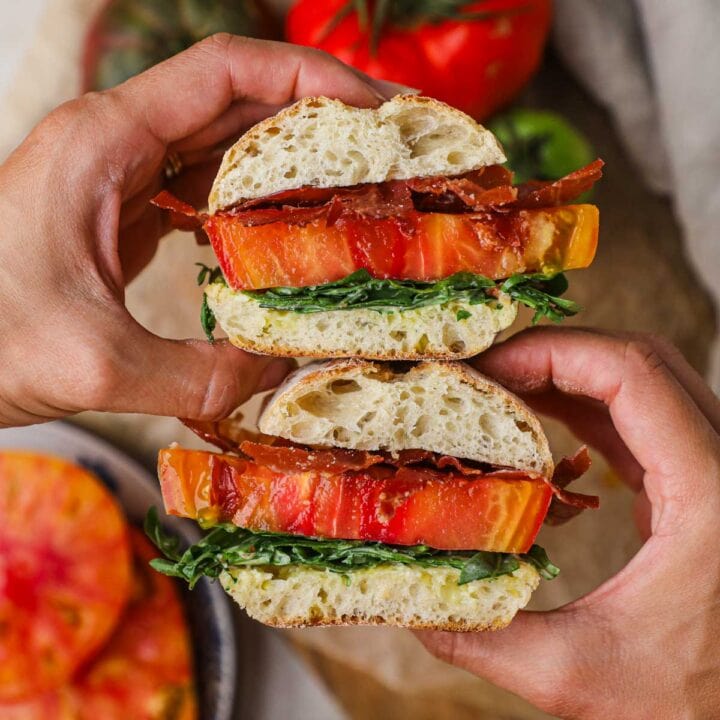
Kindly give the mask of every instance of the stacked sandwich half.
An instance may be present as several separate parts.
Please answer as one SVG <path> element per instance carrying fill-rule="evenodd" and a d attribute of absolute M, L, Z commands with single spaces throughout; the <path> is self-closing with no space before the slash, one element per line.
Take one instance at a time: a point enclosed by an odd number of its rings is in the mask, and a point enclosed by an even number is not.
<path fill-rule="evenodd" d="M 208 531 L 202 541 L 182 552 L 165 536 L 152 516 L 148 530 L 167 555 L 155 568 L 193 583 L 203 576 L 215 577 L 250 615 L 273 626 L 372 623 L 463 630 L 503 627 L 526 602 L 542 577 L 551 578 L 558 572 L 534 540 L 543 522 L 564 520 L 598 501 L 567 490 L 565 486 L 589 467 L 585 450 L 555 465 L 540 423 L 520 400 L 458 360 L 480 353 L 514 320 L 518 303 L 555 322 L 577 310 L 562 294 L 568 288 L 562 271 L 589 265 L 597 245 L 598 213 L 594 205 L 568 204 L 600 178 L 601 160 L 555 182 L 513 185 L 502 150 L 492 134 L 460 112 L 429 98 L 403 96 L 372 110 L 353 108 L 326 98 L 304 99 L 253 128 L 228 151 L 211 192 L 207 215 L 164 192 L 154 202 L 171 212 L 178 227 L 205 230 L 221 267 L 201 273 L 208 279 L 202 316 L 209 334 L 218 322 L 237 347 L 266 354 L 340 359 L 308 365 L 289 378 L 270 399 L 259 420 L 259 433 L 247 433 L 236 420 L 188 424 L 222 453 L 168 448 L 160 452 L 159 471 L 166 512 L 196 519 Z"/>

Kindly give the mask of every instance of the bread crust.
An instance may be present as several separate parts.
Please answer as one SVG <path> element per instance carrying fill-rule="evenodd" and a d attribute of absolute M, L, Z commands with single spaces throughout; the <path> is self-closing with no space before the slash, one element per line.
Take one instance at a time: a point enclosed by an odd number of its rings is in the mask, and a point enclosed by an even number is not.
<path fill-rule="evenodd" d="M 350 107 L 338 100 L 325 97 L 310 97 L 304 98 L 257 124 L 242 136 L 226 153 L 210 193 L 208 203 L 211 212 L 226 209 L 245 200 L 299 187 L 305 184 L 327 187 L 431 175 L 456 175 L 487 165 L 503 163 L 506 159 L 501 146 L 493 134 L 461 111 L 435 99 L 416 95 L 395 96 L 375 110 Z M 388 125 L 402 121 L 403 114 L 426 113 L 437 121 L 440 131 L 445 128 L 447 151 L 443 154 L 448 158 L 453 152 L 460 153 L 467 147 L 467 160 L 454 163 L 436 157 L 423 172 L 408 173 L 419 164 L 411 161 L 418 138 L 409 138 L 406 157 L 402 156 L 403 148 L 400 136 L 396 147 L 391 143 L 385 143 L 388 153 L 394 153 L 381 177 L 375 172 L 383 157 L 367 157 L 369 168 L 365 174 L 360 173 L 354 182 L 346 182 L 348 176 L 325 160 L 323 153 L 316 153 L 312 159 L 318 182 L 303 182 L 303 167 L 288 178 L 279 172 L 273 176 L 273 180 L 259 183 L 243 183 L 238 176 L 246 167 L 252 177 L 254 166 L 252 160 L 260 154 L 272 154 L 272 162 L 289 147 L 295 147 L 292 141 L 276 148 L 273 137 L 284 130 L 293 128 L 313 110 L 328 109 L 327 117 L 318 119 L 318 129 L 310 143 L 321 144 L 324 135 L 345 118 L 361 118 L 369 125 L 365 136 L 356 143 L 359 148 L 367 147 L 372 138 L 385 132 L 390 137 Z M 337 139 L 329 149 L 334 153 L 342 154 L 344 143 Z M 453 128 L 458 135 L 457 142 L 451 142 Z M 272 152 L 266 152 L 272 145 Z"/>
<path fill-rule="evenodd" d="M 328 619 L 326 618 L 312 619 L 300 616 L 291 618 L 281 617 L 258 620 L 265 625 L 282 629 L 300 629 L 316 627 L 351 626 L 363 625 L 368 626 L 380 626 L 399 627 L 415 630 L 432 630 L 452 632 L 473 632 L 501 630 L 509 625 L 513 619 L 498 619 L 488 624 L 480 624 L 463 621 L 448 621 L 440 623 L 426 622 L 413 620 L 399 623 L 385 618 L 379 615 L 371 616 L 350 615 L 339 618 Z"/>
<path fill-rule="evenodd" d="M 366 377 L 374 376 L 383 381 L 403 377 L 411 381 L 416 377 L 419 384 L 427 374 L 448 378 L 456 378 L 482 395 L 488 393 L 502 400 L 503 404 L 519 423 L 524 423 L 532 433 L 536 453 L 541 459 L 541 468 L 537 468 L 544 477 L 553 477 L 554 463 L 547 438 L 538 419 L 525 403 L 497 382 L 485 376 L 465 363 L 437 360 L 425 361 L 412 365 L 409 369 L 386 363 L 381 363 L 355 358 L 312 363 L 301 368 L 289 375 L 277 389 L 265 407 L 258 421 L 258 426 L 264 434 L 286 436 L 288 422 L 285 409 L 300 396 L 324 387 L 336 380 L 351 379 L 357 372 Z"/>

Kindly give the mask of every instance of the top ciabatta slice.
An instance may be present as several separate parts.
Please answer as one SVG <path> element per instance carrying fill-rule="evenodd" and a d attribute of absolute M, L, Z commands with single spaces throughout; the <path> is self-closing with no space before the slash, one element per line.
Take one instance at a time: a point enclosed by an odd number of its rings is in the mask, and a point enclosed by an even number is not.
<path fill-rule="evenodd" d="M 209 196 L 210 212 L 226 209 L 245 201 L 304 186 L 338 187 L 431 175 L 458 175 L 481 167 L 505 162 L 503 151 L 493 134 L 464 113 L 432 98 L 402 94 L 386 102 L 376 109 L 363 109 L 349 106 L 338 100 L 322 97 L 304 98 L 255 126 L 244 135 L 227 151 Z"/>
<path fill-rule="evenodd" d="M 342 360 L 308 365 L 292 374 L 275 393 L 259 419 L 261 433 L 278 436 L 300 444 L 395 452 L 408 449 L 420 449 L 461 458 L 552 476 L 554 465 L 547 439 L 537 418 L 520 399 L 464 363 L 435 361 L 410 366 L 384 364 L 358 360 Z"/>

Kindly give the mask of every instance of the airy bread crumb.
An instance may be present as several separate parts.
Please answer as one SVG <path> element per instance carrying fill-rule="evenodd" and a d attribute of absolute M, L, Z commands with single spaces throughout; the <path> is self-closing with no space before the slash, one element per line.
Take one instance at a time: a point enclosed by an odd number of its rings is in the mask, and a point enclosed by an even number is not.
<path fill-rule="evenodd" d="M 346 576 L 326 570 L 296 565 L 261 568 L 238 568 L 222 574 L 220 580 L 225 590 L 253 618 L 268 625 L 280 627 L 324 625 L 382 624 L 416 628 L 430 628 L 455 631 L 475 631 L 501 628 L 508 625 L 519 609 L 526 605 L 540 578 L 534 567 L 523 561 L 513 574 L 458 585 L 459 571 L 452 568 L 429 568 L 392 564 L 347 572 Z"/>
<path fill-rule="evenodd" d="M 333 357 L 357 356 L 374 359 L 422 359 L 429 358 L 460 359 L 476 355 L 491 345 L 497 333 L 511 325 L 516 316 L 517 306 L 505 296 L 501 296 L 499 310 L 495 305 L 474 305 L 457 301 L 400 312 L 382 313 L 367 309 L 341 310 L 307 314 L 262 308 L 257 300 L 215 282 L 206 289 L 208 305 L 232 343 L 245 350 L 278 356 Z M 458 310 L 468 312 L 470 316 L 457 321 Z"/>
<path fill-rule="evenodd" d="M 293 373 L 275 393 L 259 419 L 259 429 L 265 434 L 279 436 L 300 444 L 395 452 L 407 449 L 420 449 L 486 463 L 539 473 L 551 478 L 554 466 L 547 439 L 538 420 L 522 401 L 495 382 L 481 375 L 464 363 L 424 362 L 410 368 L 353 360 L 311 364 Z"/>
<path fill-rule="evenodd" d="M 231 207 L 245 200 L 263 197 L 279 192 L 304 186 L 337 187 L 432 175 L 457 175 L 480 167 L 504 162 L 506 158 L 494 135 L 462 112 L 434 99 L 410 95 L 394 97 L 376 109 L 355 108 L 325 97 L 305 98 L 255 126 L 227 151 L 210 193 L 209 208 L 212 213 Z"/>

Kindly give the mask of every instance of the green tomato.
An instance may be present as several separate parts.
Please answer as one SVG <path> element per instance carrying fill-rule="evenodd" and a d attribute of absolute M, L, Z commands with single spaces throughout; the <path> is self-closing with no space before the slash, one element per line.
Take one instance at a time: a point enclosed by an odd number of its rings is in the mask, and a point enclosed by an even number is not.
<path fill-rule="evenodd" d="M 516 182 L 525 182 L 529 180 L 556 180 L 590 163 L 596 155 L 592 146 L 586 138 L 562 116 L 553 112 L 518 108 L 494 117 L 488 124 L 488 128 L 495 134 L 502 144 L 508 159 L 507 165 L 515 174 Z"/>
<path fill-rule="evenodd" d="M 84 90 L 99 90 L 112 87 L 185 49 L 201 39 L 220 31 L 255 37 L 275 37 L 276 31 L 257 0 L 109 0 L 96 19 L 87 36 L 84 61 Z"/>

